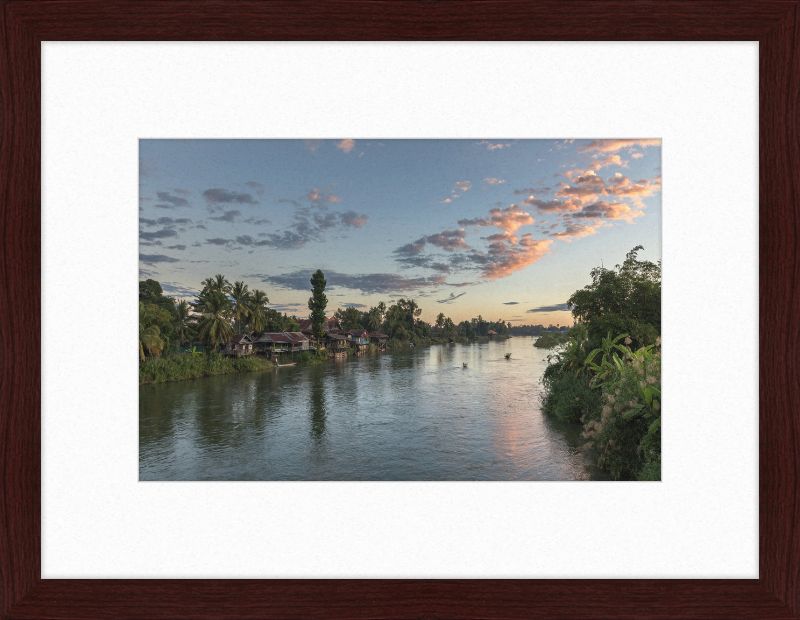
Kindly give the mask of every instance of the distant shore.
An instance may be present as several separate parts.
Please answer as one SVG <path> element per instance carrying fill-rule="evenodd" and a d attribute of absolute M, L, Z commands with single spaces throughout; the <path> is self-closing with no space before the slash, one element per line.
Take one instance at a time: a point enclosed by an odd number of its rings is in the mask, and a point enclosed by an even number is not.
<path fill-rule="evenodd" d="M 227 357 L 217 353 L 207 354 L 175 354 L 147 360 L 139 364 L 139 386 L 179 381 L 243 372 L 252 372 L 276 368 L 272 360 L 255 355 L 236 358 Z M 323 363 L 329 360 L 328 352 L 324 350 L 319 352 L 303 351 L 288 359 L 298 365 L 307 365 Z M 431 338 L 414 341 L 391 340 L 387 345 L 387 350 L 397 349 L 409 346 L 422 346 L 451 343 L 448 338 Z M 466 344 L 473 342 L 487 342 L 489 337 L 483 336 L 472 340 L 462 337 L 453 339 L 455 344 Z M 510 337 L 506 335 L 497 335 L 494 340 L 505 340 Z M 355 352 L 350 348 L 347 357 L 356 357 Z M 374 345 L 370 345 L 370 352 L 375 351 Z"/>

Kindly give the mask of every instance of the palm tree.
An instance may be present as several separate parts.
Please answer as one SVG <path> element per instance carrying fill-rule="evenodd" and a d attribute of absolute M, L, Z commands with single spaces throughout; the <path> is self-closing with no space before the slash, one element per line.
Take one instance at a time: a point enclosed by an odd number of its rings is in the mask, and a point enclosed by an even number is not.
<path fill-rule="evenodd" d="M 230 293 L 231 285 L 224 275 L 218 274 L 212 278 L 208 278 L 202 282 L 203 286 L 203 292 L 212 291 L 217 291 L 226 294 Z"/>
<path fill-rule="evenodd" d="M 381 317 L 378 308 L 372 308 L 369 312 L 367 321 L 367 325 L 370 331 L 376 331 L 380 328 L 381 322 Z"/>
<path fill-rule="evenodd" d="M 230 324 L 231 310 L 231 302 L 225 294 L 218 291 L 210 291 L 202 300 L 203 311 L 199 323 L 199 336 L 206 342 L 212 344 L 215 349 L 218 344 L 228 341 L 233 334 L 233 330 Z"/>
<path fill-rule="evenodd" d="M 160 336 L 160 331 L 158 327 L 149 323 L 151 318 L 148 314 L 143 303 L 139 301 L 139 349 L 141 362 L 145 360 L 145 348 L 151 353 L 157 355 L 159 354 L 164 345 L 163 341 Z"/>
<path fill-rule="evenodd" d="M 176 305 L 177 316 L 174 321 L 175 332 L 178 338 L 180 345 L 184 345 L 188 341 L 194 336 L 193 322 L 194 320 L 190 312 L 189 304 L 184 300 L 182 300 Z"/>
<path fill-rule="evenodd" d="M 240 281 L 236 281 L 229 292 L 233 302 L 233 313 L 236 318 L 236 331 L 240 334 L 240 326 L 242 318 L 247 319 L 251 313 L 251 309 L 249 304 L 251 295 L 246 284 Z"/>
<path fill-rule="evenodd" d="M 266 305 L 269 301 L 266 293 L 258 289 L 253 289 L 250 301 L 251 314 L 250 315 L 250 325 L 255 332 L 260 332 L 266 329 L 267 322 L 266 309 Z"/>

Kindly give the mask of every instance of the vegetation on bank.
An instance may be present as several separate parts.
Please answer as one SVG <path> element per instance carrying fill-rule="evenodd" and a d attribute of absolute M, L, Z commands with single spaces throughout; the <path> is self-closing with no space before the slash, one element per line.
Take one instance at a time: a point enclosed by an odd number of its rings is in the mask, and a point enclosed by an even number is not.
<path fill-rule="evenodd" d="M 569 339 L 566 333 L 559 332 L 544 333 L 534 342 L 534 346 L 540 348 L 545 348 L 549 349 L 566 343 Z"/>
<path fill-rule="evenodd" d="M 175 354 L 149 359 L 139 365 L 139 384 L 144 384 L 169 382 L 235 373 L 275 369 L 275 363 L 267 358 L 253 355 L 244 357 L 232 358 L 213 351 L 206 353 L 191 353 Z M 310 364 L 317 364 L 329 359 L 326 351 L 304 351 L 283 363 Z"/>
<path fill-rule="evenodd" d="M 583 424 L 584 448 L 593 454 L 598 466 L 609 471 L 617 479 L 642 480 L 661 480 L 661 265 L 636 259 L 640 245 L 627 254 L 624 264 L 613 269 L 597 268 L 591 271 L 592 283 L 571 296 L 567 303 L 579 324 L 568 331 L 566 344 L 548 357 L 549 365 L 542 378 L 545 389 L 542 402 L 544 411 L 565 421 Z"/>

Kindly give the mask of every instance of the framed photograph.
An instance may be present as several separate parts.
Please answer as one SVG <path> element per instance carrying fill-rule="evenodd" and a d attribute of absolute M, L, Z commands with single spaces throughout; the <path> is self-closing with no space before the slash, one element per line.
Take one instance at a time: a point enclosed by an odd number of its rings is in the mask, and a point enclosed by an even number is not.
<path fill-rule="evenodd" d="M 421 617 L 798 617 L 796 586 L 797 413 L 791 395 L 796 314 L 792 311 L 797 161 L 797 3 L 464 3 L 439 5 L 379 3 L 118 3 L 18 1 L 3 3 L 4 42 L 3 245 L 4 301 L 0 321 L 16 360 L 4 365 L 0 424 L 3 428 L 2 617 Z M 562 246 L 573 252 L 606 235 L 628 245 L 597 273 L 613 273 L 625 258 L 656 264 L 661 255 L 622 235 L 660 209 L 663 166 L 663 216 L 651 225 L 656 245 L 663 229 L 666 403 L 675 418 L 660 422 L 660 378 L 644 367 L 642 406 L 630 405 L 665 442 L 657 476 L 607 461 L 598 468 L 628 482 L 563 483 L 565 476 L 508 475 L 514 448 L 535 443 L 519 425 L 507 425 L 489 460 L 477 446 L 467 406 L 459 433 L 472 450 L 455 458 L 439 445 L 426 445 L 427 461 L 402 446 L 409 436 L 380 439 L 367 422 L 327 415 L 339 398 L 328 379 L 301 387 L 315 368 L 364 367 L 363 383 L 380 378 L 382 360 L 404 357 L 414 395 L 445 370 L 454 378 L 473 374 L 471 403 L 491 387 L 476 379 L 523 360 L 520 327 L 541 328 L 535 338 L 565 339 L 560 326 L 587 323 L 559 306 L 578 290 L 570 273 L 587 271 L 583 263 L 565 264 L 547 296 L 546 276 L 502 289 Z M 166 349 L 189 366 L 197 353 L 237 366 L 269 364 L 255 375 L 286 383 L 308 414 L 301 443 L 233 458 L 213 445 L 252 447 L 255 427 L 245 410 L 220 433 L 213 423 L 213 394 L 170 395 Z M 157 326 L 161 297 L 192 303 L 186 335 Z M 458 308 L 478 286 L 497 287 L 479 297 L 528 313 L 479 319 L 480 308 Z M 80 290 L 88 323 L 67 337 L 64 302 Z M 329 440 L 348 424 L 375 445 L 351 444 L 338 456 Z M 371 274 L 382 274 L 424 296 L 377 291 Z M 140 354 L 134 363 L 125 344 L 140 305 Z M 26 325 L 41 314 L 41 346 L 25 346 Z M 608 441 L 587 417 L 581 443 Z M 249 376 L 240 372 L 194 380 L 200 386 Z M 414 315 L 428 298 L 444 312 Z M 209 318 L 216 302 L 223 305 L 222 327 Z M 543 325 L 526 319 L 560 311 Z M 260 285 L 270 301 L 251 301 Z M 341 166 L 369 163 L 370 173 Z M 551 168 L 527 182 L 538 164 Z M 142 391 L 170 397 L 140 400 Z M 176 402 L 195 403 L 180 415 Z"/>

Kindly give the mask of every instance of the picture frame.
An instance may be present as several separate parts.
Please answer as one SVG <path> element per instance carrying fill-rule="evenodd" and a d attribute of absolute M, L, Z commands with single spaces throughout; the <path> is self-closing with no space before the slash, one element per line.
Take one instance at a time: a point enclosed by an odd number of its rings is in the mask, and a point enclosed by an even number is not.
<path fill-rule="evenodd" d="M 800 540 L 797 517 L 800 443 L 798 407 L 791 398 L 796 375 L 798 316 L 793 308 L 799 264 L 797 215 L 800 161 L 797 104 L 800 99 L 799 1 L 754 2 L 670 1 L 524 2 L 516 1 L 440 3 L 418 2 L 124 2 L 11 0 L 2 3 L 3 60 L 0 82 L 4 108 L 0 168 L 3 207 L 0 252 L 2 289 L 31 300 L 23 312 L 5 294 L 0 301 L 0 334 L 17 351 L 13 364 L 3 364 L 0 400 L 2 495 L 0 506 L 0 618 L 103 617 L 159 618 L 366 617 L 640 617 L 800 618 Z M 760 47 L 760 134 L 759 213 L 760 221 L 759 578 L 706 580 L 332 580 L 103 580 L 41 579 L 41 349 L 21 346 L 26 332 L 19 327 L 41 312 L 41 67 L 40 42 L 58 40 L 184 40 L 676 40 L 758 40 Z"/>

